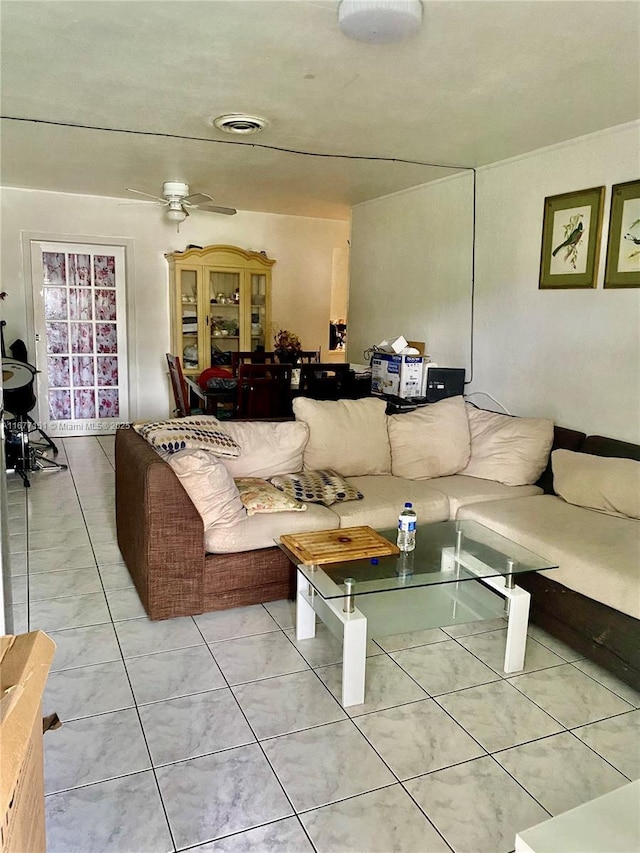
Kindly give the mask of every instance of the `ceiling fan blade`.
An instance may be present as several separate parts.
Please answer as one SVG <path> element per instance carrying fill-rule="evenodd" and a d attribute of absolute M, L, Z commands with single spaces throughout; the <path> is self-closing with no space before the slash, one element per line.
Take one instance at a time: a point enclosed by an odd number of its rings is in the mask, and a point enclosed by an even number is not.
<path fill-rule="evenodd" d="M 198 206 L 198 209 L 203 210 L 208 212 L 212 212 L 225 215 L 233 215 L 237 213 L 237 210 L 233 208 L 224 207 L 211 204 L 202 204 Z"/>
<path fill-rule="evenodd" d="M 190 205 L 199 205 L 203 203 L 209 202 L 213 202 L 215 200 L 210 195 L 203 193 L 194 193 L 185 197 L 183 201 Z"/>
<path fill-rule="evenodd" d="M 141 195 L 154 200 L 157 202 L 164 204 L 167 204 L 167 201 L 163 198 L 135 189 L 131 188 L 127 188 L 127 191 Z"/>

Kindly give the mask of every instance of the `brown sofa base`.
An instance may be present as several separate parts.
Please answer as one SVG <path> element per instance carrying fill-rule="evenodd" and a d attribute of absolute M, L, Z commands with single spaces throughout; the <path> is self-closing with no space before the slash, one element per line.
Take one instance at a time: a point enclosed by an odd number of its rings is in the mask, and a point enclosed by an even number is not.
<path fill-rule="evenodd" d="M 260 603 L 285 598 L 293 598 L 295 570 L 287 557 L 276 547 L 234 554 L 204 554 L 204 523 L 170 466 L 132 429 L 120 429 L 116 435 L 116 514 L 118 545 L 146 612 L 153 621 Z"/>
<path fill-rule="evenodd" d="M 295 570 L 293 564 L 279 548 L 271 548 L 232 554 L 206 554 L 205 561 L 203 591 L 203 612 L 218 610 L 288 598 L 293 599 L 295 594 Z"/>
<path fill-rule="evenodd" d="M 635 689 L 640 691 L 640 621 L 572 590 L 538 573 L 519 576 L 517 584 L 532 594 L 530 621 L 565 643 L 579 653 L 605 668 Z"/>

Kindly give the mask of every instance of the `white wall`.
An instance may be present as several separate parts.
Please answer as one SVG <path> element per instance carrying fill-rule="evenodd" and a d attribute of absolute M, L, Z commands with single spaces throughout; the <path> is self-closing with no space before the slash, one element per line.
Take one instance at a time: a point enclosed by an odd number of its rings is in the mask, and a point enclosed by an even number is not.
<path fill-rule="evenodd" d="M 478 170 L 474 371 L 469 392 L 488 392 L 516 415 L 544 415 L 564 426 L 640 443 L 640 289 L 603 289 L 611 185 L 639 178 L 640 125 L 636 122 Z M 350 316 L 350 360 L 359 360 L 363 344 L 377 342 L 383 334 L 400 333 L 411 339 L 426 339 L 428 351 L 441 366 L 468 366 L 470 301 L 464 273 L 468 263 L 471 207 L 468 179 L 454 179 L 354 208 Z M 538 290 L 544 197 L 596 186 L 606 186 L 602 244 L 597 289 Z M 486 397 L 473 398 L 480 405 L 497 408 Z M 460 253 L 453 251 L 457 240 L 461 241 Z"/>
<path fill-rule="evenodd" d="M 427 352 L 435 363 L 450 366 L 469 366 L 470 292 L 471 288 L 472 180 L 469 172 L 357 206 L 353 208 L 348 339 L 348 360 L 362 363 L 364 350 L 386 338 L 402 335 L 409 340 L 425 342 Z"/>
<path fill-rule="evenodd" d="M 4 332 L 7 346 L 17 338 L 24 339 L 33 351 L 28 321 L 31 284 L 25 281 L 25 261 L 22 256 L 22 233 L 86 239 L 131 240 L 133 244 L 128 294 L 135 317 L 128 347 L 137 366 L 137 375 L 129 377 L 137 390 L 138 409 L 131 416 L 143 418 L 165 417 L 170 410 L 165 355 L 170 346 L 167 252 L 184 249 L 188 245 L 230 244 L 266 253 L 274 259 L 272 320 L 275 328 L 287 328 L 299 334 L 305 349 L 327 348 L 334 251 L 348 246 L 349 222 L 245 212 L 230 217 L 194 212 L 176 234 L 176 227 L 165 221 L 160 208 L 150 205 L 123 206 L 118 199 L 4 188 L 2 192 L 2 209 L 0 289 L 10 294 L 2 305 L 2 315 L 8 324 Z"/>
<path fill-rule="evenodd" d="M 640 288 L 603 289 L 611 191 L 611 185 L 640 177 L 640 125 L 633 123 L 481 170 L 478 175 L 478 235 L 475 375 L 471 390 L 489 391 L 515 413 L 525 415 L 542 414 L 565 426 L 640 443 Z M 606 187 L 600 262 L 596 289 L 538 290 L 544 197 L 597 186 Z"/>

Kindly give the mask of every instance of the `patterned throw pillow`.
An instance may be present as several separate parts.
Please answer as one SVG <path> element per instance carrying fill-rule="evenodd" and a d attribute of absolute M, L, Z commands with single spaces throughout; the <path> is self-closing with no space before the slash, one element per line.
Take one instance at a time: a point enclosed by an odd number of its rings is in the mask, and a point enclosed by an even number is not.
<path fill-rule="evenodd" d="M 247 477 L 245 478 L 237 478 L 235 482 L 239 492 L 241 500 L 249 516 L 259 513 L 271 513 L 287 511 L 305 511 L 308 507 L 273 486 L 265 480 L 258 478 Z"/>
<path fill-rule="evenodd" d="M 336 472 L 330 469 L 320 469 L 274 477 L 270 481 L 274 486 L 297 500 L 319 503 L 329 506 L 336 502 L 362 499 L 363 495 Z"/>
<path fill-rule="evenodd" d="M 190 417 L 154 422 L 134 424 L 134 429 L 153 446 L 156 450 L 171 454 L 184 449 L 199 450 L 206 450 L 217 456 L 230 458 L 239 456 L 241 449 L 237 442 L 226 433 L 216 418 L 203 416 L 190 416 Z"/>

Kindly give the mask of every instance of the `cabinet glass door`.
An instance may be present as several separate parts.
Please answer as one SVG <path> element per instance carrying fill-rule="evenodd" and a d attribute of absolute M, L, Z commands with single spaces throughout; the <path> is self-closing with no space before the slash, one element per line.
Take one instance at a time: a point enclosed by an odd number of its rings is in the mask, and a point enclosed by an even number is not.
<path fill-rule="evenodd" d="M 177 354 L 181 356 L 184 371 L 200 372 L 203 368 L 201 361 L 200 335 L 199 331 L 200 323 L 197 280 L 197 269 L 179 269 L 179 298 L 180 302 L 178 315 L 180 319 L 180 328 L 179 333 L 181 340 L 181 345 Z"/>
<path fill-rule="evenodd" d="M 207 269 L 209 312 L 210 346 L 212 357 L 218 350 L 227 353 L 239 350 L 241 306 L 241 271 L 236 271 Z"/>
<path fill-rule="evenodd" d="M 250 290 L 251 302 L 251 326 L 250 330 L 251 340 L 251 350 L 262 348 L 269 350 L 273 348 L 266 345 L 268 330 L 267 304 L 268 300 L 267 287 L 267 277 L 263 274 L 257 274 L 251 273 L 251 280 Z"/>

